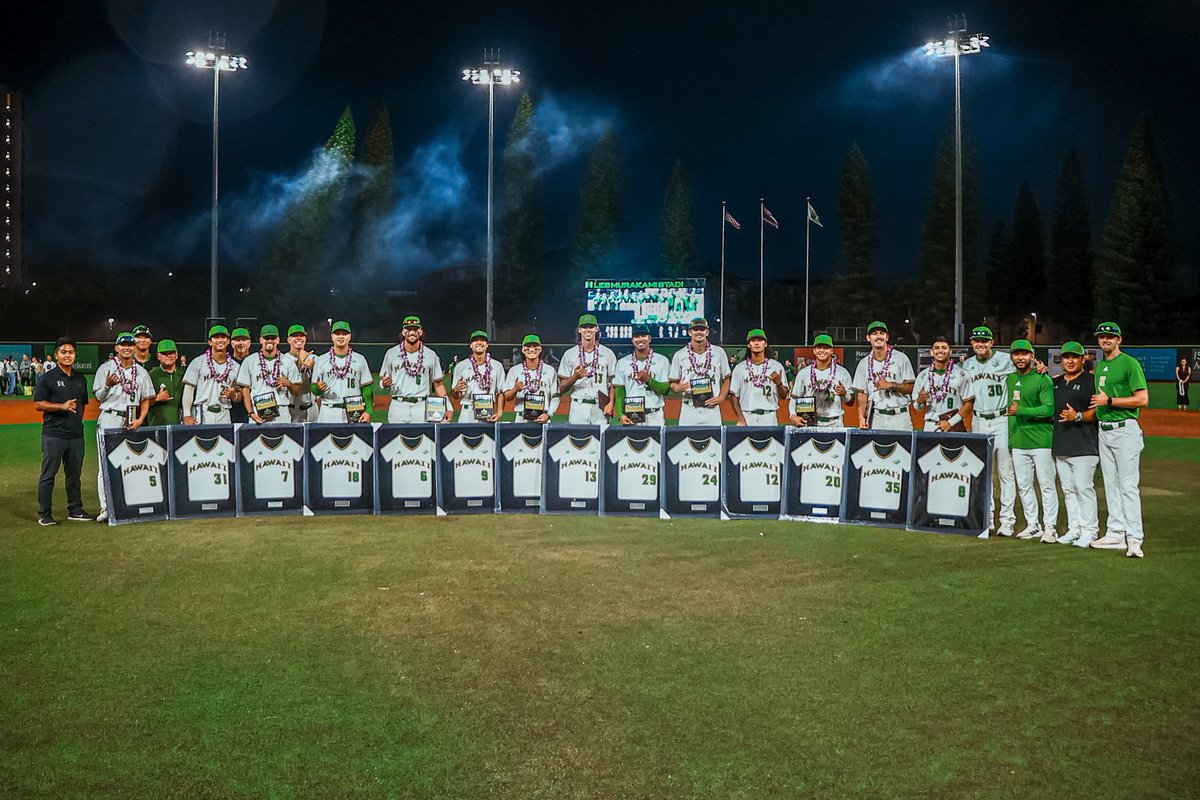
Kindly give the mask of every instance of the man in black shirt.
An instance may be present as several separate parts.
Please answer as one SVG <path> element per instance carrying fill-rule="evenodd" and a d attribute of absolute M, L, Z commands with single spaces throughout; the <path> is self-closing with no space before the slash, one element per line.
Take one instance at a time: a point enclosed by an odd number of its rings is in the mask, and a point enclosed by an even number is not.
<path fill-rule="evenodd" d="M 1061 347 L 1063 374 L 1054 378 L 1054 399 L 1056 412 L 1052 448 L 1067 513 L 1067 532 L 1058 538 L 1056 542 L 1086 548 L 1097 536 L 1099 527 L 1095 480 L 1096 470 L 1099 462 L 1098 429 L 1094 409 L 1089 408 L 1095 389 L 1095 375 L 1082 370 L 1086 352 L 1080 343 L 1071 341 Z"/>
<path fill-rule="evenodd" d="M 58 369 L 48 371 L 39 377 L 33 393 L 36 410 L 44 414 L 42 438 L 43 460 L 38 486 L 39 524 L 45 526 L 58 524 L 51 513 L 54 484 L 60 466 L 64 469 L 69 521 L 91 521 L 95 516 L 84 511 L 81 496 L 81 473 L 84 455 L 83 416 L 88 400 L 87 378 L 73 369 L 76 358 L 76 343 L 71 338 L 61 338 L 56 341 L 54 356 Z"/>

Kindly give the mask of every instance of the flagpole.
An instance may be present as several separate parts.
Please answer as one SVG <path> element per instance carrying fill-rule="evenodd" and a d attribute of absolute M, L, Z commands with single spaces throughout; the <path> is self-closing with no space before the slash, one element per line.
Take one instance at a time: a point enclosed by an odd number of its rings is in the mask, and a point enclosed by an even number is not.
<path fill-rule="evenodd" d="M 722 201 L 722 215 L 721 238 L 720 263 L 720 290 L 719 313 L 719 343 L 723 345 L 724 324 L 725 320 L 724 313 L 724 294 L 725 272 L 725 235 L 726 225 L 727 205 L 726 201 Z"/>
<path fill-rule="evenodd" d="M 763 300 L 764 294 L 764 231 L 765 217 L 764 213 L 765 203 L 765 198 L 760 198 L 760 213 L 759 217 L 760 221 L 760 321 L 759 326 L 761 329 L 764 325 L 764 304 Z"/>
<path fill-rule="evenodd" d="M 805 214 L 806 220 L 806 259 L 805 282 L 805 312 L 804 335 L 803 344 L 809 343 L 809 285 L 810 263 L 810 238 L 811 216 L 809 209 L 811 209 L 811 197 L 807 197 Z"/>

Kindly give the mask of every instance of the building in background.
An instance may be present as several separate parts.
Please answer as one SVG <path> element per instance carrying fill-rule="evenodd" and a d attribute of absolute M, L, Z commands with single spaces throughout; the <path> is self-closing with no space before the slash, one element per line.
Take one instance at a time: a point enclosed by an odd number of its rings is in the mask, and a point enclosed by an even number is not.
<path fill-rule="evenodd" d="M 24 106 L 22 93 L 0 83 L 0 140 L 2 144 L 2 180 L 0 184 L 3 204 L 0 231 L 0 286 L 8 287 L 19 286 L 24 282 L 23 257 L 23 160 Z"/>

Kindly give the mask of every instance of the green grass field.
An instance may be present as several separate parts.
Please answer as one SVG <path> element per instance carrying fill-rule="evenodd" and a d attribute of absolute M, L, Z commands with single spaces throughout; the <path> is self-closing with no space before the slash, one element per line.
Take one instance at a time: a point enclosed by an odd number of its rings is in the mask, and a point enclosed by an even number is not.
<path fill-rule="evenodd" d="M 564 517 L 282 518 L 40 528 L 35 524 L 38 427 L 7 426 L 0 431 L 0 790 L 5 797 L 777 798 L 1169 798 L 1194 796 L 1200 783 L 1200 561 L 1197 534 L 1200 440 L 1149 439 L 1143 463 L 1147 558 L 1059 546 L 855 527 L 777 522 L 675 522 Z M 94 454 L 89 454 L 84 483 L 88 508 L 95 508 Z"/>

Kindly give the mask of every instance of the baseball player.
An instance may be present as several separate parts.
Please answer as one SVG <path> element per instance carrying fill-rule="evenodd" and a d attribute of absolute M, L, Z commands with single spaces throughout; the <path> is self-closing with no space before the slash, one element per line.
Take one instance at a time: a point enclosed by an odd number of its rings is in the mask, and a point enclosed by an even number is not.
<path fill-rule="evenodd" d="M 182 401 L 184 369 L 179 367 L 177 345 L 172 339 L 163 339 L 157 344 L 157 364 L 149 372 L 152 385 L 158 388 L 153 398 L 147 420 L 149 426 L 178 425 L 182 418 Z"/>
<path fill-rule="evenodd" d="M 971 432 L 987 434 L 992 437 L 995 470 L 999 478 L 999 495 L 998 524 L 994 530 L 999 536 L 1013 536 L 1015 529 L 1016 482 L 1009 442 L 1009 425 L 1005 416 L 1008 406 L 1006 376 L 1016 370 L 1008 354 L 993 351 L 994 341 L 992 331 L 986 326 L 977 326 L 971 332 L 971 344 L 975 355 L 966 359 L 961 365 L 963 370 L 971 378 L 972 414 Z"/>
<path fill-rule="evenodd" d="M 617 359 L 612 350 L 598 342 L 598 328 L 596 316 L 584 313 L 578 320 L 576 347 L 567 350 L 560 361 L 558 371 L 558 389 L 561 394 L 570 394 L 569 419 L 570 424 L 605 424 L 614 411 L 612 391 L 610 384 L 616 368 Z"/>
<path fill-rule="evenodd" d="M 911 362 L 906 355 L 894 349 L 889 343 L 889 332 L 886 323 L 876 320 L 869 323 L 866 339 L 872 350 L 857 366 L 852 386 L 856 394 L 860 429 L 912 430 L 912 422 L 909 410 L 909 401 L 916 380 Z"/>
<path fill-rule="evenodd" d="M 316 403 L 311 391 L 312 375 L 316 360 L 316 355 L 306 349 L 307 335 L 304 325 L 294 324 L 288 328 L 287 335 L 289 349 L 282 357 L 294 365 L 300 377 L 299 384 L 299 392 L 293 399 L 290 409 L 291 421 L 295 423 L 315 422 L 317 412 Z"/>
<path fill-rule="evenodd" d="M 348 321 L 335 321 L 331 328 L 332 347 L 327 353 L 317 358 L 311 380 L 321 394 L 318 404 L 317 423 L 370 422 L 373 405 L 372 387 L 373 377 L 365 357 L 353 351 L 351 344 L 352 331 Z M 356 420 L 347 419 L 347 401 L 353 404 L 362 401 L 363 410 Z"/>
<path fill-rule="evenodd" d="M 1120 350 L 1123 338 L 1120 326 L 1114 322 L 1103 322 L 1096 328 L 1095 335 L 1104 357 L 1095 367 L 1096 392 L 1090 404 L 1099 420 L 1099 456 L 1105 491 L 1108 518 L 1106 536 L 1091 542 L 1091 547 L 1099 549 L 1126 549 L 1127 557 L 1142 558 L 1144 534 L 1140 493 L 1140 455 L 1144 445 L 1143 434 L 1139 424 L 1140 409 L 1148 406 L 1147 384 L 1141 363 Z"/>
<path fill-rule="evenodd" d="M 387 418 L 389 423 L 415 423 L 429 421 L 441 422 L 450 419 L 450 408 L 447 400 L 447 408 L 441 419 L 427 421 L 425 405 L 430 394 L 443 398 L 447 398 L 447 391 L 441 379 L 444 373 L 439 356 L 423 343 L 423 327 L 419 317 L 411 315 L 403 319 L 401 332 L 402 342 L 390 348 L 384 355 L 380 371 L 381 387 L 390 390 L 391 396 Z"/>
<path fill-rule="evenodd" d="M 788 397 L 788 389 L 783 377 L 784 373 L 782 364 L 766 355 L 767 338 L 763 329 L 755 328 L 747 333 L 747 357 L 732 369 L 729 397 L 738 426 L 778 426 L 778 414 L 780 402 Z"/>
<path fill-rule="evenodd" d="M 542 347 L 540 337 L 534 334 L 528 334 L 522 339 L 522 361 L 511 368 L 506 378 L 504 397 L 506 401 L 515 401 L 514 409 L 517 422 L 531 421 L 545 424 L 551 420 L 559 405 L 559 396 L 557 392 L 558 376 L 554 368 L 541 359 Z M 524 415 L 526 397 L 540 396 L 541 401 L 546 405 L 544 411 L 533 420 L 525 420 Z"/>
<path fill-rule="evenodd" d="M 183 380 L 183 423 L 189 425 L 201 423 L 210 424 L 229 424 L 231 420 L 230 411 L 234 403 L 240 400 L 240 391 L 237 387 L 238 365 L 228 352 L 230 338 L 228 329 L 223 325 L 215 325 L 210 328 L 208 338 L 209 346 L 204 355 L 192 361 L 186 369 Z M 201 419 L 196 418 L 196 406 L 201 408 Z"/>
<path fill-rule="evenodd" d="M 1010 401 L 1007 411 L 1009 427 L 1009 439 L 1017 487 L 1026 521 L 1026 528 L 1016 535 L 1020 539 L 1032 539 L 1040 537 L 1041 541 L 1052 543 L 1057 540 L 1056 526 L 1059 509 L 1052 452 L 1054 406 L 1054 387 L 1051 378 L 1034 370 L 1032 346 L 1027 339 L 1017 339 L 1010 345 L 1010 356 L 1016 370 L 1006 376 L 1007 393 Z M 1035 473 L 1042 500 L 1040 526 L 1038 496 L 1034 488 Z"/>
<path fill-rule="evenodd" d="M 152 349 L 153 339 L 149 327 L 141 323 L 131 330 L 135 340 L 134 353 L 134 359 L 136 363 L 147 371 L 151 370 L 155 365 L 152 360 Z"/>
<path fill-rule="evenodd" d="M 676 351 L 671 360 L 669 376 L 672 390 L 684 395 L 679 420 L 679 425 L 722 425 L 720 406 L 728 396 L 731 377 L 729 358 L 723 348 L 710 344 L 708 321 L 700 316 L 692 319 L 689 327 L 690 343 Z M 701 399 L 697 405 L 697 395 Z"/>
<path fill-rule="evenodd" d="M 613 381 L 615 401 L 614 413 L 623 425 L 640 424 L 651 426 L 661 426 L 665 424 L 663 409 L 665 395 L 670 391 L 669 375 L 670 363 L 666 357 L 654 351 L 649 326 L 642 324 L 632 326 L 633 352 L 617 361 Z M 626 412 L 628 403 L 640 399 L 644 413 L 644 422 L 635 422 Z"/>
<path fill-rule="evenodd" d="M 814 360 L 797 371 L 791 392 L 793 400 L 789 417 L 792 425 L 822 427 L 842 427 L 844 420 L 844 408 L 854 406 L 854 395 L 851 390 L 852 378 L 848 370 L 838 363 L 834 351 L 832 338 L 826 334 L 817 334 L 813 341 Z M 797 404 L 801 398 L 812 398 L 815 410 L 811 413 L 800 413 Z"/>
<path fill-rule="evenodd" d="M 285 358 L 279 354 L 279 331 L 277 326 L 269 324 L 260 328 L 260 351 L 247 357 L 242 363 L 237 380 L 238 386 L 243 387 L 242 398 L 249 420 L 258 424 L 291 422 L 290 406 L 300 391 L 300 375 L 294 360 Z M 259 413 L 257 399 L 266 395 L 274 395 L 277 415 L 267 419 Z"/>
<path fill-rule="evenodd" d="M 1095 475 L 1099 460 L 1098 430 L 1095 409 L 1090 407 L 1095 390 L 1095 376 L 1083 370 L 1084 347 L 1078 342 L 1071 341 L 1063 344 L 1061 350 L 1063 374 L 1053 379 L 1055 407 L 1057 414 L 1054 425 L 1052 450 L 1066 509 L 1067 531 L 1057 539 L 1057 543 L 1086 548 L 1097 538 L 1099 525 L 1095 484 Z"/>
<path fill-rule="evenodd" d="M 97 442 L 101 460 L 97 478 L 100 510 L 96 522 L 107 522 L 108 510 L 103 479 L 103 430 L 128 427 L 132 431 L 144 425 L 155 391 L 148 372 L 136 364 L 134 357 L 135 336 L 130 332 L 121 332 L 116 339 L 114 358 L 107 361 L 98 368 L 93 380 L 93 393 L 101 405 L 97 422 Z M 133 420 L 129 419 L 131 406 L 135 407 Z"/>
<path fill-rule="evenodd" d="M 452 393 L 460 402 L 459 423 L 472 422 L 498 422 L 504 411 L 504 385 L 505 379 L 502 364 L 489 356 L 489 336 L 484 330 L 474 330 L 470 338 L 470 357 L 456 364 L 452 377 Z M 493 413 L 483 420 L 475 417 L 475 402 L 486 397 L 492 397 Z"/>
<path fill-rule="evenodd" d="M 964 418 L 973 405 L 972 382 L 965 370 L 956 366 L 951 357 L 951 347 L 945 336 L 934 337 L 930 349 L 932 364 L 917 375 L 912 393 L 913 408 L 925 412 L 923 430 L 948 432 L 952 430 L 965 431 Z"/>
<path fill-rule="evenodd" d="M 249 357 L 252 342 L 249 329 L 242 327 L 235 327 L 231 333 L 230 353 L 235 363 L 235 378 L 240 371 L 242 363 Z M 244 424 L 250 421 L 249 416 L 240 396 L 230 409 L 230 421 L 236 424 L 240 423 Z"/>

